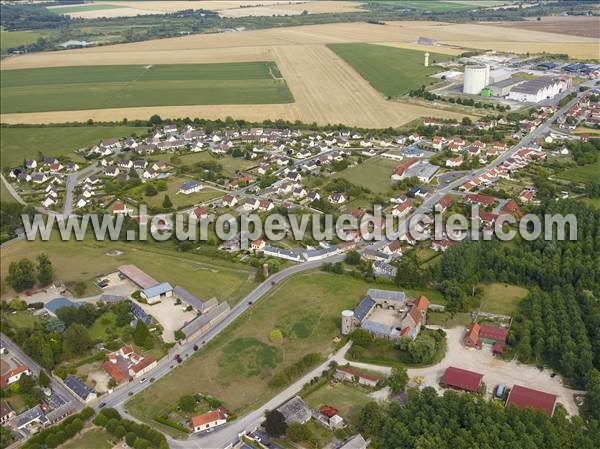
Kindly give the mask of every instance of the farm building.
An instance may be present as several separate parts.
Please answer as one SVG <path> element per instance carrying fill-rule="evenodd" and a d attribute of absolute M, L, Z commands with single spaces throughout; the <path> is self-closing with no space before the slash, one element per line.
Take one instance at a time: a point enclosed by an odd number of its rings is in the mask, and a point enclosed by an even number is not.
<path fill-rule="evenodd" d="M 226 423 L 227 419 L 227 415 L 223 409 L 219 407 L 219 409 L 212 411 L 206 413 L 192 417 L 191 422 L 191 428 L 194 433 L 206 431 L 222 425 Z"/>
<path fill-rule="evenodd" d="M 196 311 L 201 312 L 205 311 L 206 307 L 206 303 L 201 300 L 187 290 L 180 286 L 176 286 L 173 290 L 173 294 L 179 299 L 195 309 Z"/>
<path fill-rule="evenodd" d="M 205 306 L 207 311 L 198 316 L 188 323 L 185 324 L 181 329 L 187 338 L 199 332 L 203 332 L 207 330 L 216 323 L 224 318 L 225 314 L 230 311 L 230 306 L 226 301 L 217 305 L 215 297 L 205 303 Z"/>
<path fill-rule="evenodd" d="M 119 272 L 130 280 L 139 287 L 143 289 L 150 287 L 154 285 L 158 284 L 158 282 L 134 265 L 122 265 L 117 268 Z"/>
<path fill-rule="evenodd" d="M 506 404 L 506 406 L 514 405 L 519 409 L 523 409 L 529 407 L 534 409 L 544 411 L 550 418 L 553 414 L 555 409 L 557 397 L 555 395 L 517 385 L 514 385 L 509 394 Z"/>
<path fill-rule="evenodd" d="M 173 296 L 173 289 L 168 282 L 164 282 L 159 284 L 146 288 L 141 291 L 141 296 L 147 300 L 148 304 L 154 304 L 160 301 L 165 298 Z"/>
<path fill-rule="evenodd" d="M 369 289 L 366 296 L 355 309 L 353 314 L 342 313 L 342 329 L 348 333 L 359 327 L 368 331 L 378 338 L 385 338 L 396 340 L 402 337 L 416 338 L 425 322 L 427 310 L 429 302 L 426 297 L 422 296 L 413 301 L 409 301 L 403 292 L 391 291 L 376 289 Z"/>
<path fill-rule="evenodd" d="M 488 344 L 492 345 L 497 344 L 504 344 L 508 333 L 508 329 L 495 326 L 482 326 L 478 323 L 471 323 L 467 329 L 467 331 L 463 339 L 464 345 L 470 347 L 481 348 L 483 344 Z"/>
<path fill-rule="evenodd" d="M 375 387 L 381 379 L 371 374 L 365 373 L 350 367 L 338 367 L 335 372 L 334 376 L 337 380 L 344 381 L 354 382 L 355 381 L 362 385 L 370 387 Z"/>
<path fill-rule="evenodd" d="M 477 392 L 480 388 L 483 375 L 478 373 L 454 367 L 448 367 L 444 373 L 441 383 L 446 387 L 472 392 Z"/>

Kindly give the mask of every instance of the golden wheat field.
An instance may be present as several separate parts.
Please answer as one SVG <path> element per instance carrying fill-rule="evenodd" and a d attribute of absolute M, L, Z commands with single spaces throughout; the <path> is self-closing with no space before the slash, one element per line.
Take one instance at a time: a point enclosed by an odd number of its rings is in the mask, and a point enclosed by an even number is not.
<path fill-rule="evenodd" d="M 14 123 L 63 122 L 72 120 L 128 118 L 147 118 L 150 114 L 157 113 L 165 117 L 200 116 L 210 118 L 229 116 L 254 120 L 282 118 L 322 124 L 335 123 L 373 127 L 396 126 L 422 116 L 457 117 L 456 113 L 434 110 L 420 106 L 387 101 L 377 92 L 353 69 L 324 45 L 329 43 L 364 42 L 454 54 L 469 48 L 492 48 L 497 50 L 530 52 L 539 51 L 570 53 L 574 58 L 597 58 L 598 44 L 596 39 L 535 31 L 506 28 L 484 24 L 451 24 L 432 22 L 392 22 L 384 26 L 361 23 L 345 23 L 281 28 L 233 33 L 196 35 L 160 40 L 48 53 L 38 53 L 13 57 L 3 61 L 2 70 L 23 68 L 78 65 L 124 64 L 195 63 L 271 60 L 276 62 L 295 99 L 294 103 L 280 105 L 189 106 L 153 108 L 134 108 L 38 113 L 6 114 L 1 116 L 1 121 Z M 427 37 L 439 41 L 437 46 L 423 46 L 415 44 L 418 37 Z"/>
<path fill-rule="evenodd" d="M 91 19 L 102 17 L 129 17 L 138 15 L 171 13 L 187 9 L 205 9 L 218 12 L 221 16 L 232 17 L 287 15 L 301 14 L 304 10 L 310 13 L 339 13 L 359 10 L 360 4 L 356 2 L 344 1 L 287 0 L 259 1 L 254 0 L 241 2 L 237 1 L 217 0 L 197 0 L 187 1 L 173 0 L 171 1 L 98 1 L 89 6 L 89 10 L 83 9 L 66 13 L 72 17 Z M 61 8 L 68 8 L 68 6 L 50 7 L 53 11 L 60 12 Z M 103 9 L 94 9 L 96 5 L 100 5 Z M 114 9 L 108 8 L 115 5 Z"/>

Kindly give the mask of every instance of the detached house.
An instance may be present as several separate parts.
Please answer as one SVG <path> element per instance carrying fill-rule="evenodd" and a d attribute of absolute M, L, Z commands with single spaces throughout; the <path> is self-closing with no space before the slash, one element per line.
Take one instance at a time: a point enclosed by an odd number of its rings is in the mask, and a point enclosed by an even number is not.
<path fill-rule="evenodd" d="M 223 425 L 227 422 L 227 415 L 224 409 L 220 408 L 219 409 L 212 411 L 199 415 L 192 417 L 191 422 L 191 428 L 194 433 L 208 431 L 217 427 Z"/>
<path fill-rule="evenodd" d="M 192 181 L 185 182 L 179 189 L 179 193 L 185 194 L 186 195 L 194 193 L 201 191 L 204 187 L 200 182 L 192 180 Z"/>
<path fill-rule="evenodd" d="M 340 192 L 333 192 L 329 195 L 328 199 L 331 203 L 336 204 L 342 204 L 346 202 L 346 197 Z"/>

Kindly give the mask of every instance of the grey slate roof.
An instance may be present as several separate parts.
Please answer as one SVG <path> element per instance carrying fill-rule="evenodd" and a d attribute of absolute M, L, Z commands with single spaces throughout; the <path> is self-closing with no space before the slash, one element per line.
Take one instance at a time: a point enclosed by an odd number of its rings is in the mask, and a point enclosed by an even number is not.
<path fill-rule="evenodd" d="M 336 449 L 363 449 L 367 447 L 367 444 L 361 434 L 357 434 L 349 439 L 344 441 L 341 445 L 337 446 Z"/>
<path fill-rule="evenodd" d="M 36 406 L 32 408 L 15 417 L 13 423 L 15 427 L 19 428 L 25 426 L 35 420 L 39 420 L 44 421 L 46 420 L 44 413 L 40 406 Z"/>
<path fill-rule="evenodd" d="M 64 382 L 67 387 L 83 400 L 86 400 L 90 394 L 94 393 L 80 378 L 72 375 L 68 375 Z"/>
<path fill-rule="evenodd" d="M 356 318 L 360 323 L 371 310 L 375 304 L 375 301 L 368 297 L 365 297 L 356 308 L 354 312 Z"/>
<path fill-rule="evenodd" d="M 376 301 L 379 300 L 399 302 L 405 302 L 406 298 L 405 293 L 400 291 L 393 291 L 377 289 L 369 289 L 367 292 L 367 296 Z"/>
<path fill-rule="evenodd" d="M 174 295 L 181 300 L 199 311 L 203 311 L 205 307 L 205 303 L 181 286 L 176 286 L 173 291 Z"/>
<path fill-rule="evenodd" d="M 521 93 L 530 94 L 536 94 L 540 90 L 552 85 L 556 83 L 557 81 L 551 78 L 545 77 L 541 77 L 535 79 L 529 80 L 513 88 L 512 91 Z"/>

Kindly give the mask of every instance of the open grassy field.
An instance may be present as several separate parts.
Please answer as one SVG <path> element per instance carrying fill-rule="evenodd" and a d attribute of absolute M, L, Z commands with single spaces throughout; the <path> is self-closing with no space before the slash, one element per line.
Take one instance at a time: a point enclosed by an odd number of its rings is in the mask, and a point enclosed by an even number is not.
<path fill-rule="evenodd" d="M 177 208 L 189 207 L 193 205 L 203 203 L 210 200 L 224 195 L 224 193 L 213 188 L 208 185 L 205 185 L 204 189 L 198 192 L 186 195 L 178 192 L 182 184 L 192 179 L 193 178 L 177 177 L 169 177 L 167 180 L 167 190 L 150 197 L 143 195 L 142 202 L 146 204 L 150 207 L 161 207 L 165 195 L 168 195 L 174 207 Z M 143 185 L 139 187 L 139 188 L 142 193 L 144 189 Z"/>
<path fill-rule="evenodd" d="M 382 194 L 392 190 L 390 177 L 394 169 L 399 163 L 395 161 L 384 159 L 378 156 L 374 156 L 360 164 L 337 173 L 334 177 L 338 178 L 341 177 L 356 185 L 370 189 L 372 192 Z"/>
<path fill-rule="evenodd" d="M 73 240 L 64 242 L 54 238 L 46 242 L 38 241 L 22 241 L 2 249 L 2 261 L 0 273 L 3 280 L 6 276 L 10 262 L 26 257 L 33 260 L 42 252 L 47 253 L 53 264 L 55 271 L 55 278 L 67 282 L 85 281 L 114 271 L 119 265 L 133 263 L 156 279 L 167 281 L 173 285 L 180 285 L 201 298 L 217 297 L 220 301 L 224 300 L 237 301 L 255 286 L 251 269 L 243 265 L 221 260 L 188 253 L 183 256 L 169 246 L 149 243 L 141 244 L 89 240 L 77 241 Z M 121 250 L 124 254 L 117 256 L 106 255 L 110 250 Z M 12 292 L 8 290 L 4 293 L 8 297 L 12 297 Z"/>
<path fill-rule="evenodd" d="M 430 76 L 441 71 L 441 68 L 430 66 L 424 67 L 424 52 L 421 51 L 368 44 L 331 44 L 327 46 L 349 64 L 378 91 L 387 96 L 394 97 L 402 95 L 421 86 L 440 82 Z M 430 63 L 446 61 L 452 58 L 450 56 L 437 53 L 430 53 Z"/>
<path fill-rule="evenodd" d="M 16 203 L 15 199 L 10 193 L 3 182 L 0 182 L 0 201 L 3 202 L 12 203 Z"/>
<path fill-rule="evenodd" d="M 582 183 L 594 181 L 598 179 L 598 173 L 600 173 L 600 162 L 595 162 L 597 163 L 571 168 L 566 170 L 558 174 L 557 177 L 570 181 L 577 182 L 582 182 Z"/>
<path fill-rule="evenodd" d="M 0 155 L 1 167 L 10 167 L 21 164 L 24 159 L 37 158 L 39 152 L 43 153 L 46 157 L 67 155 L 75 160 L 79 158 L 72 152 L 80 148 L 93 145 L 106 138 L 130 136 L 135 133 L 140 134 L 146 132 L 146 128 L 138 128 L 125 126 L 93 127 L 63 127 L 39 127 L 17 128 L 0 128 Z"/>
<path fill-rule="evenodd" d="M 109 449 L 113 447 L 113 442 L 117 439 L 104 429 L 96 427 L 85 430 L 70 440 L 57 447 L 60 449 Z"/>
<path fill-rule="evenodd" d="M 211 155 L 207 150 L 202 152 L 187 154 L 179 157 L 177 162 L 172 165 L 181 166 L 185 165 L 189 166 L 199 162 L 211 161 L 216 162 L 223 167 L 223 173 L 231 177 L 237 170 L 241 171 L 248 170 L 249 168 L 257 165 L 256 161 L 250 161 L 243 158 L 236 158 L 229 156 L 218 157 Z"/>
<path fill-rule="evenodd" d="M 1 107 L 4 112 L 36 112 L 150 106 L 220 104 L 250 104 L 288 103 L 294 100 L 283 80 L 274 78 L 271 72 L 275 67 L 270 62 L 248 62 L 223 64 L 125 65 L 93 67 L 82 66 L 11 70 L 2 72 L 1 86 L 2 90 Z"/>
<path fill-rule="evenodd" d="M 71 13 L 75 13 L 93 11 L 109 10 L 123 8 L 128 8 L 123 5 L 112 4 L 92 3 L 88 3 L 90 4 L 85 4 L 73 6 L 68 6 L 50 7 L 49 9 L 55 13 L 60 14 L 71 15 Z"/>
<path fill-rule="evenodd" d="M 294 276 L 279 284 L 275 290 L 257 303 L 205 347 L 169 375 L 161 379 L 128 403 L 127 407 L 136 417 L 148 421 L 174 404 L 180 396 L 195 392 L 210 393 L 223 402 L 228 409 L 241 414 L 266 401 L 276 391 L 268 385 L 271 377 L 282 369 L 292 364 L 309 352 L 318 352 L 325 356 L 332 351 L 335 345 L 333 339 L 339 332 L 339 315 L 342 309 L 354 307 L 369 288 L 369 284 L 361 280 L 319 272 L 313 272 Z M 280 329 L 284 336 L 283 342 L 273 342 L 269 339 L 272 329 Z"/>
<path fill-rule="evenodd" d="M 520 301 L 528 295 L 528 289 L 513 285 L 501 283 L 482 284 L 483 294 L 480 305 L 480 310 L 484 312 L 494 313 L 506 315 L 510 315 L 515 312 Z"/>
<path fill-rule="evenodd" d="M 311 408 L 318 408 L 324 405 L 329 405 L 338 409 L 340 415 L 347 421 L 354 425 L 357 424 L 358 415 L 362 407 L 373 400 L 365 391 L 358 387 L 349 385 L 342 383 L 338 383 L 333 386 L 326 384 L 308 395 L 304 399 Z"/>
<path fill-rule="evenodd" d="M 4 53 L 6 49 L 17 47 L 23 45 L 34 43 L 38 38 L 42 37 L 42 33 L 35 31 L 8 31 L 0 30 L 0 52 Z"/>

